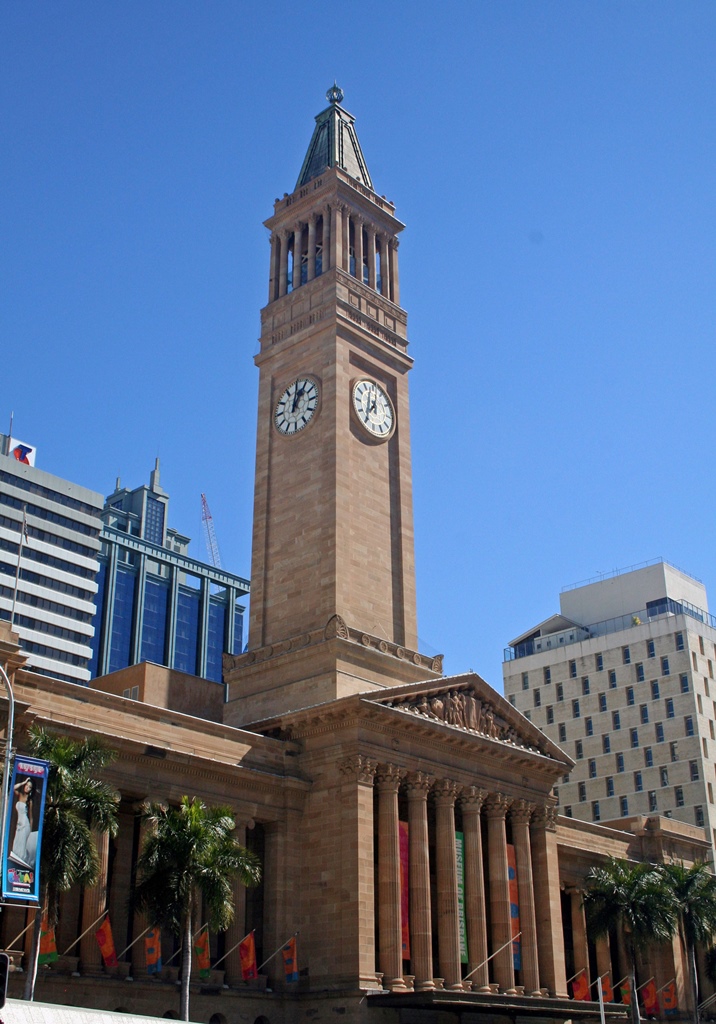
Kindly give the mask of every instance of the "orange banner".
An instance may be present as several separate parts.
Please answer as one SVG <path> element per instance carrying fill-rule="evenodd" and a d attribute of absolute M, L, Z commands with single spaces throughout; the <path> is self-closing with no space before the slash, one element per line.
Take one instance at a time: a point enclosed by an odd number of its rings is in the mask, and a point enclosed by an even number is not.
<path fill-rule="evenodd" d="M 604 1002 L 614 1002 L 614 994 L 610 978 L 608 974 L 606 974 L 601 978 L 602 988 L 602 993 Z"/>
<path fill-rule="evenodd" d="M 631 986 L 630 979 L 626 978 L 620 985 L 621 1002 L 625 1005 L 631 1005 Z"/>
<path fill-rule="evenodd" d="M 407 822 L 399 821 L 400 867 L 401 904 L 402 959 L 410 959 L 409 914 L 409 826 Z"/>
<path fill-rule="evenodd" d="M 507 844 L 507 853 L 509 888 L 510 910 L 513 959 L 514 970 L 521 970 L 521 942 L 520 937 L 519 895 L 516 862 L 515 845 Z"/>
<path fill-rule="evenodd" d="M 162 970 L 161 945 L 161 937 L 160 930 L 155 927 L 147 933 L 144 939 L 145 957 L 145 962 L 147 974 L 160 974 Z"/>
<path fill-rule="evenodd" d="M 655 981 L 652 977 L 641 989 L 644 1008 L 648 1015 L 659 1015 L 659 1001 Z"/>
<path fill-rule="evenodd" d="M 117 957 L 109 916 L 106 916 L 102 924 L 95 933 L 103 960 L 106 967 L 116 967 L 118 963 Z"/>
<path fill-rule="evenodd" d="M 258 978 L 254 934 L 253 930 L 239 943 L 239 949 L 242 977 L 244 981 Z"/>
<path fill-rule="evenodd" d="M 286 945 L 282 948 L 282 955 L 286 982 L 292 983 L 298 982 L 299 978 L 297 960 L 297 949 L 296 936 L 293 936 Z"/>
<path fill-rule="evenodd" d="M 572 999 L 587 1001 L 590 999 L 589 986 L 585 970 L 582 970 L 572 981 Z"/>
<path fill-rule="evenodd" d="M 199 971 L 199 977 L 204 980 L 209 978 L 211 973 L 210 966 L 209 936 L 208 929 L 204 928 L 194 940 L 194 950 Z"/>
<path fill-rule="evenodd" d="M 47 913 L 42 917 L 41 924 L 40 945 L 38 959 L 38 964 L 42 965 L 56 961 L 58 957 L 56 946 L 54 927 L 49 927 Z"/>
<path fill-rule="evenodd" d="M 666 1015 L 673 1015 L 678 1013 L 678 999 L 675 979 L 663 987 L 663 1007 Z"/>

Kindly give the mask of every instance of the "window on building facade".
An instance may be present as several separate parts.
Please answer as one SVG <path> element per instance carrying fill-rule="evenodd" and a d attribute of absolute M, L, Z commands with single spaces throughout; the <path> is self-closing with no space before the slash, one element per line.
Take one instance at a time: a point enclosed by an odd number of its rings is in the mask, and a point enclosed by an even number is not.
<path fill-rule="evenodd" d="M 546 666 L 543 670 L 543 680 L 545 685 L 550 684 L 551 682 L 551 668 Z"/>
<path fill-rule="evenodd" d="M 636 728 L 630 728 L 630 744 L 632 748 L 638 748 L 639 744 L 638 731 Z"/>
<path fill-rule="evenodd" d="M 704 678 L 704 690 L 706 697 L 710 697 L 709 683 L 705 676 Z"/>
<path fill-rule="evenodd" d="M 585 718 L 585 735 L 589 737 L 593 735 L 593 725 L 592 718 L 589 716 Z"/>
<path fill-rule="evenodd" d="M 596 671 L 603 671 L 604 665 L 603 660 L 603 656 L 600 652 L 595 655 L 595 665 Z"/>
<path fill-rule="evenodd" d="M 645 704 L 640 706 L 640 719 L 642 724 L 648 724 L 649 718 L 648 706 Z"/>
<path fill-rule="evenodd" d="M 690 777 L 691 781 L 699 781 L 699 769 L 697 760 L 693 760 L 689 762 Z"/>
<path fill-rule="evenodd" d="M 516 706 L 516 699 L 514 694 L 510 694 L 508 699 L 512 706 Z"/>
<path fill-rule="evenodd" d="M 685 693 L 689 692 L 689 684 L 688 675 L 684 673 L 680 675 L 680 684 L 681 692 Z"/>
<path fill-rule="evenodd" d="M 651 691 L 652 699 L 658 699 L 660 695 L 660 689 L 658 680 L 652 680 L 650 686 L 651 684 Z"/>
<path fill-rule="evenodd" d="M 596 761 L 593 757 L 588 760 L 588 773 L 590 779 L 596 778 L 597 774 Z"/>
<path fill-rule="evenodd" d="M 563 687 L 563 683 L 556 683 L 556 698 L 558 702 L 562 702 L 564 698 Z"/>
<path fill-rule="evenodd" d="M 701 654 L 703 655 L 705 654 L 705 650 L 703 637 L 699 636 L 699 649 Z"/>
<path fill-rule="evenodd" d="M 529 689 L 529 676 L 527 672 L 522 672 L 522 689 L 525 690 Z"/>
<path fill-rule="evenodd" d="M 649 791 L 648 796 L 649 804 L 649 808 L 650 812 L 656 812 L 658 809 L 657 795 L 656 791 Z"/>
<path fill-rule="evenodd" d="M 533 692 L 533 703 L 535 708 L 541 707 L 541 694 L 539 689 L 535 689 Z"/>
<path fill-rule="evenodd" d="M 668 768 L 664 767 L 660 767 L 660 782 L 662 787 L 667 787 L 669 783 L 668 776 Z"/>
<path fill-rule="evenodd" d="M 696 825 L 700 827 L 704 827 L 705 821 L 703 807 L 700 805 L 696 805 L 694 809 Z"/>
<path fill-rule="evenodd" d="M 626 689 L 626 698 L 627 706 L 633 706 L 635 703 L 634 687 L 628 686 Z"/>
<path fill-rule="evenodd" d="M 713 720 L 709 720 L 709 726 L 710 736 L 712 740 L 716 740 L 716 736 L 714 732 L 714 724 Z"/>
<path fill-rule="evenodd" d="M 601 818 L 599 801 L 592 801 L 592 818 L 594 822 L 599 822 Z"/>
<path fill-rule="evenodd" d="M 546 721 L 548 725 L 554 724 L 554 711 L 552 706 L 546 706 Z"/>
<path fill-rule="evenodd" d="M 694 724 L 692 716 L 686 716 L 684 720 L 685 730 L 685 734 L 688 736 L 694 736 Z"/>
<path fill-rule="evenodd" d="M 609 735 L 604 735 L 602 738 L 603 753 L 610 753 L 611 746 L 610 739 Z"/>
<path fill-rule="evenodd" d="M 582 682 L 582 691 L 583 695 L 588 695 L 590 692 L 590 685 L 588 677 L 583 677 Z"/>
<path fill-rule="evenodd" d="M 710 803 L 714 804 L 713 787 L 711 782 L 707 783 L 708 798 Z"/>
<path fill-rule="evenodd" d="M 616 688 L 617 682 L 616 670 L 610 668 L 609 673 L 609 680 L 610 688 Z"/>
<path fill-rule="evenodd" d="M 616 754 L 616 767 L 617 773 L 623 773 L 625 768 L 625 764 L 624 757 L 623 753 L 620 752 Z"/>
<path fill-rule="evenodd" d="M 694 670 L 696 671 L 698 667 L 698 665 L 697 656 L 695 651 L 691 651 L 692 657 L 692 665 Z"/>
<path fill-rule="evenodd" d="M 664 732 L 663 723 L 655 723 L 655 732 L 656 742 L 660 743 L 664 742 Z"/>
<path fill-rule="evenodd" d="M 702 745 L 703 753 L 704 757 L 708 757 L 708 750 L 707 741 L 705 737 L 702 737 Z"/>
<path fill-rule="evenodd" d="M 531 710 L 528 709 L 523 712 L 524 716 L 527 720 L 531 721 Z"/>
<path fill-rule="evenodd" d="M 642 663 L 637 663 L 635 667 L 636 677 L 636 682 L 643 682 L 645 679 L 645 675 L 644 668 Z"/>
<path fill-rule="evenodd" d="M 580 802 L 586 801 L 586 783 L 580 782 L 578 785 L 578 798 Z"/>
<path fill-rule="evenodd" d="M 662 675 L 669 675 L 670 673 L 669 659 L 666 656 L 661 658 L 661 667 Z"/>
<path fill-rule="evenodd" d="M 626 646 L 622 648 L 623 664 L 627 665 L 631 663 L 630 647 Z"/>
<path fill-rule="evenodd" d="M 574 699 L 572 702 L 572 714 L 575 719 L 580 717 L 580 704 L 578 699 Z"/>
<path fill-rule="evenodd" d="M 569 660 L 569 674 L 570 678 L 577 678 L 577 669 L 576 660 Z"/>
<path fill-rule="evenodd" d="M 583 758 L 583 745 L 581 740 L 577 740 L 575 743 L 575 759 L 579 760 Z"/>
<path fill-rule="evenodd" d="M 684 637 L 683 632 L 675 632 L 675 647 L 676 651 L 684 651 Z"/>
<path fill-rule="evenodd" d="M 605 780 L 606 786 L 606 793 L 607 797 L 612 797 L 615 793 L 614 780 L 612 776 L 607 776 Z"/>
<path fill-rule="evenodd" d="M 651 747 L 644 747 L 644 753 L 645 767 L 653 767 L 653 753 Z"/>
<path fill-rule="evenodd" d="M 672 698 L 666 698 L 665 703 L 666 717 L 670 719 L 675 717 L 674 702 Z"/>
<path fill-rule="evenodd" d="M 677 807 L 684 807 L 684 801 L 683 786 L 676 786 L 674 789 L 675 802 Z"/>
<path fill-rule="evenodd" d="M 566 817 L 572 818 L 573 816 L 572 809 L 571 805 L 566 805 L 564 808 L 564 813 Z"/>
<path fill-rule="evenodd" d="M 560 723 L 558 727 L 559 742 L 566 742 L 566 726 L 564 723 Z"/>
<path fill-rule="evenodd" d="M 678 742 L 673 740 L 670 744 L 670 753 L 671 761 L 675 762 L 679 760 L 678 751 Z"/>
<path fill-rule="evenodd" d="M 620 812 L 621 816 L 628 816 L 629 812 L 628 807 L 628 799 L 625 795 L 620 798 Z"/>
<path fill-rule="evenodd" d="M 599 711 L 604 713 L 607 709 L 607 699 L 605 693 L 599 693 Z"/>
<path fill-rule="evenodd" d="M 634 786 L 635 792 L 639 792 L 643 791 L 643 780 L 641 771 L 634 771 Z"/>
<path fill-rule="evenodd" d="M 703 710 L 702 699 L 700 694 L 697 694 L 697 706 L 699 714 L 703 714 Z"/>
<path fill-rule="evenodd" d="M 620 721 L 620 711 L 616 710 L 612 712 L 612 726 L 615 731 L 620 729 L 621 726 Z"/>
<path fill-rule="evenodd" d="M 655 641 L 652 639 L 647 641 L 647 658 L 655 658 Z"/>

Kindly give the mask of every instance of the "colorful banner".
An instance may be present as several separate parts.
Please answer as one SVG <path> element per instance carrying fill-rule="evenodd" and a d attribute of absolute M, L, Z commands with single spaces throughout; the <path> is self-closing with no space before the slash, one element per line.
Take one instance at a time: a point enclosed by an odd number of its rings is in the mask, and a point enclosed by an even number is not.
<path fill-rule="evenodd" d="M 103 960 L 106 967 L 116 967 L 118 962 L 110 921 L 108 914 L 99 928 L 95 933 Z"/>
<path fill-rule="evenodd" d="M 659 1014 L 659 1001 L 655 981 L 652 977 L 641 989 L 643 1003 L 646 1014 L 654 1016 Z"/>
<path fill-rule="evenodd" d="M 239 950 L 242 978 L 245 981 L 258 978 L 254 933 L 252 930 L 239 944 Z"/>
<path fill-rule="evenodd" d="M 200 979 L 207 980 L 210 976 L 211 971 L 210 962 L 209 937 L 208 928 L 203 928 L 198 935 L 194 939 L 194 950 Z"/>
<path fill-rule="evenodd" d="M 678 1014 L 678 999 L 675 979 L 673 980 L 662 989 L 663 1007 L 666 1015 L 673 1015 Z"/>
<path fill-rule="evenodd" d="M 572 998 L 575 1000 L 590 1001 L 589 985 L 585 970 L 584 969 L 572 979 Z"/>
<path fill-rule="evenodd" d="M 601 977 L 603 1001 L 606 1002 L 614 1002 L 614 994 L 609 974 L 606 974 Z"/>
<path fill-rule="evenodd" d="M 144 939 L 145 959 L 145 963 L 147 974 L 160 974 L 162 970 L 161 943 L 161 934 L 160 929 L 155 927 L 148 932 Z"/>
<path fill-rule="evenodd" d="M 625 978 L 619 987 L 622 1005 L 631 1005 L 631 983 L 629 978 Z"/>
<path fill-rule="evenodd" d="M 515 970 L 521 970 L 521 941 L 519 937 L 520 932 L 519 899 L 515 849 L 513 844 L 507 844 L 507 852 L 510 910 L 513 957 L 513 965 Z"/>
<path fill-rule="evenodd" d="M 49 927 L 47 914 L 45 913 L 42 918 L 41 923 L 40 942 L 38 960 L 38 964 L 41 965 L 52 963 L 58 959 L 58 955 L 56 947 L 55 932 L 54 927 Z"/>
<path fill-rule="evenodd" d="M 286 945 L 282 948 L 282 955 L 286 982 L 291 983 L 298 982 L 299 978 L 297 960 L 297 949 L 296 936 L 293 936 Z"/>
<path fill-rule="evenodd" d="M 18 755 L 15 759 L 8 795 L 8 810 L 2 867 L 2 897 L 6 899 L 39 902 L 40 887 L 39 870 L 47 782 L 49 767 L 48 762 Z"/>
<path fill-rule="evenodd" d="M 462 964 L 468 964 L 468 953 L 466 923 L 465 892 L 464 851 L 464 834 L 456 831 L 455 836 L 457 871 L 458 918 L 460 953 L 460 960 Z"/>
<path fill-rule="evenodd" d="M 401 890 L 401 923 L 402 945 L 402 958 L 410 960 L 409 909 L 409 826 L 407 822 L 399 821 L 400 880 Z"/>

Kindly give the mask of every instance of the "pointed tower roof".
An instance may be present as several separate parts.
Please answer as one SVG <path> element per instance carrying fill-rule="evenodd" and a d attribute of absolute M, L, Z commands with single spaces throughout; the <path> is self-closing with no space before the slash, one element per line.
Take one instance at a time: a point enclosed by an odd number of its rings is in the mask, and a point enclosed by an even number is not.
<path fill-rule="evenodd" d="M 372 190 L 373 186 L 354 127 L 355 118 L 340 105 L 343 99 L 343 92 L 335 83 L 325 94 L 331 105 L 315 117 L 316 125 L 296 186 L 296 190 L 319 175 L 328 167 L 339 167 Z"/>

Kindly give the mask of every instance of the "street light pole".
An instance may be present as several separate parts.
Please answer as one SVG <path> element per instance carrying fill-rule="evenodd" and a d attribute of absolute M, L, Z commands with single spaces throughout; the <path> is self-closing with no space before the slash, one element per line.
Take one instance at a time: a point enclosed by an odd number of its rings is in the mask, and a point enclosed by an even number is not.
<path fill-rule="evenodd" d="M 8 714 L 6 734 L 6 744 L 2 785 L 0 796 L 0 864 L 2 864 L 5 852 L 5 842 L 8 808 L 8 790 L 10 782 L 10 774 L 11 752 L 14 729 L 14 720 L 15 702 L 13 689 L 4 667 L 0 664 L 0 674 L 8 695 Z"/>

